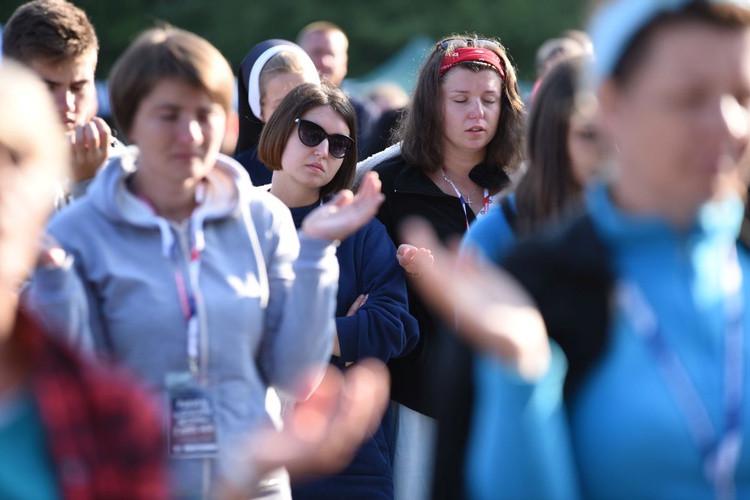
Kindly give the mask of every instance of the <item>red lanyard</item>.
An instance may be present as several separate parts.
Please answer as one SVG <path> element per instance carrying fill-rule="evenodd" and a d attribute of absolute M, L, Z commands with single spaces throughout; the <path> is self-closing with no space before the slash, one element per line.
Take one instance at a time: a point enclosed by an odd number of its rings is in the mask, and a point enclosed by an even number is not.
<path fill-rule="evenodd" d="M 174 276 L 180 307 L 187 324 L 187 350 L 188 364 L 191 374 L 197 378 L 199 373 L 199 359 L 200 355 L 199 342 L 200 333 L 197 302 L 201 300 L 199 287 L 200 257 L 202 250 L 202 238 L 198 238 L 194 233 L 192 244 L 188 251 L 187 260 L 188 278 L 190 282 L 190 287 L 188 287 L 180 265 L 180 261 L 176 243 L 172 243 L 169 254 L 173 268 Z M 135 195 L 150 208 L 154 215 L 159 216 L 153 204 L 146 198 L 139 194 Z M 204 186 L 202 182 L 196 192 L 196 200 L 200 205 L 204 196 Z M 192 219 L 189 224 L 195 224 Z"/>

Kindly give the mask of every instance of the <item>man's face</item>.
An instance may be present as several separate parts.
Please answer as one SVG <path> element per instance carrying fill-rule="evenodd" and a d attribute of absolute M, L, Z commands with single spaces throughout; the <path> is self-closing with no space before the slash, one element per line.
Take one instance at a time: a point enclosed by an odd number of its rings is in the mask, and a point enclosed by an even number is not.
<path fill-rule="evenodd" d="M 309 55 L 318 71 L 321 79 L 326 79 L 333 85 L 340 86 L 344 79 L 347 73 L 348 61 L 348 42 L 344 34 L 339 31 L 318 31 L 307 34 L 301 42 L 301 46 Z"/>
<path fill-rule="evenodd" d="M 96 114 L 98 107 L 97 97 L 94 78 L 97 61 L 97 51 L 93 48 L 76 57 L 55 63 L 44 59 L 34 59 L 29 62 L 31 69 L 36 72 L 47 85 L 52 94 L 61 120 L 66 129 L 71 130 L 90 121 Z"/>

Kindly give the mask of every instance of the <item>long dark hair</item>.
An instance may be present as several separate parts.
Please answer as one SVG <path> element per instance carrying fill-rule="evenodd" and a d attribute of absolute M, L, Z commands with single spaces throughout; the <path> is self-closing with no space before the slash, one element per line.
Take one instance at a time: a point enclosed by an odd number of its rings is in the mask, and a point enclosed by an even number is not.
<path fill-rule="evenodd" d="M 476 36 L 463 37 L 453 36 L 445 39 L 437 44 L 421 68 L 412 99 L 396 133 L 396 138 L 402 142 L 401 151 L 407 163 L 417 166 L 425 172 L 434 172 L 443 167 L 443 156 L 444 118 L 443 114 L 440 67 L 445 54 L 458 48 L 469 46 L 467 40 L 475 40 Z M 499 172 L 511 173 L 519 167 L 523 157 L 524 125 L 525 112 L 524 105 L 519 92 L 515 70 L 504 47 L 496 40 L 481 41 L 479 46 L 493 50 L 501 59 L 505 75 L 503 87 L 500 117 L 495 137 L 488 143 L 485 163 Z M 487 70 L 492 67 L 481 63 L 467 62 L 458 65 L 476 71 Z"/>
<path fill-rule="evenodd" d="M 564 213 L 572 200 L 578 199 L 583 188 L 574 175 L 568 150 L 569 121 L 576 109 L 576 100 L 579 81 L 583 77 L 587 58 L 574 58 L 560 62 L 551 70 L 543 81 L 533 100 L 527 126 L 527 162 L 528 170 L 516 188 L 516 202 L 518 217 L 518 227 L 523 232 L 528 232 L 542 222 L 555 219 Z"/>

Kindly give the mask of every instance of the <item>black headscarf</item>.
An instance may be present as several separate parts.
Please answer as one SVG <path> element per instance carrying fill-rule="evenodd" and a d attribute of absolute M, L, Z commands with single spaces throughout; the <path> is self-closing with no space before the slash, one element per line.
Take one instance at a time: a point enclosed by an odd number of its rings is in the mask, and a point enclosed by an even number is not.
<path fill-rule="evenodd" d="M 278 46 L 289 46 L 302 51 L 300 47 L 292 42 L 280 39 L 270 39 L 259 43 L 252 48 L 240 64 L 237 82 L 238 94 L 239 133 L 235 155 L 257 146 L 263 126 L 261 118 L 252 111 L 248 100 L 249 90 L 248 92 L 249 79 L 254 65 L 268 50 Z"/>

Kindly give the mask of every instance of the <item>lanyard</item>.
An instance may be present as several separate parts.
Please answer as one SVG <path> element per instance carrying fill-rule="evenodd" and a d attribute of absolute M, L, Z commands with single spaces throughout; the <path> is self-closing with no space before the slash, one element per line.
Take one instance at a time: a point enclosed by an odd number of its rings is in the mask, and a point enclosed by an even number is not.
<path fill-rule="evenodd" d="M 181 311 L 187 323 L 187 352 L 189 369 L 192 375 L 197 378 L 199 371 L 199 320 L 197 310 L 197 303 L 200 291 L 198 282 L 200 269 L 200 251 L 195 240 L 189 250 L 188 271 L 188 277 L 190 281 L 190 287 L 187 286 L 180 268 L 180 263 L 177 250 L 177 245 L 174 245 L 170 254 Z"/>
<path fill-rule="evenodd" d="M 467 231 L 469 227 L 468 211 L 467 206 L 468 205 L 463 196 L 451 179 L 449 178 L 443 173 L 443 177 L 451 186 L 453 188 L 461 203 L 465 218 Z M 482 215 L 486 214 L 489 209 L 489 205 L 491 201 L 488 188 L 484 188 L 483 197 L 483 207 L 479 213 Z"/>
<path fill-rule="evenodd" d="M 190 284 L 188 288 L 181 268 L 177 245 L 173 240 L 169 253 L 170 260 L 172 264 L 176 288 L 181 311 L 187 324 L 187 360 L 190 373 L 197 379 L 199 375 L 200 341 L 200 328 L 197 303 L 202 300 L 199 285 L 200 263 L 200 257 L 204 244 L 203 238 L 199 238 L 197 232 L 193 231 L 192 245 L 185 245 L 187 262 L 188 278 Z M 200 206 L 205 196 L 205 183 L 200 183 L 196 190 L 196 201 Z M 159 217 L 155 206 L 146 198 L 138 194 L 136 196 L 148 206 L 155 216 Z M 161 231 L 171 231 L 169 227 L 162 218 L 164 226 Z M 191 216 L 190 227 L 197 223 Z"/>
<path fill-rule="evenodd" d="M 735 497 L 734 478 L 742 444 L 741 419 L 742 407 L 744 362 L 743 358 L 744 338 L 743 324 L 744 308 L 742 293 L 742 277 L 736 250 L 734 245 L 728 256 L 723 276 L 724 304 L 726 323 L 724 338 L 724 432 L 721 437 L 710 421 L 708 412 L 684 366 L 674 351 L 669 346 L 660 328 L 655 314 L 640 289 L 633 283 L 622 283 L 619 288 L 619 301 L 624 311 L 631 320 L 637 336 L 643 340 L 653 355 L 663 378 L 685 419 L 692 437 L 701 454 L 706 478 L 713 484 L 718 498 L 725 499 Z"/>

